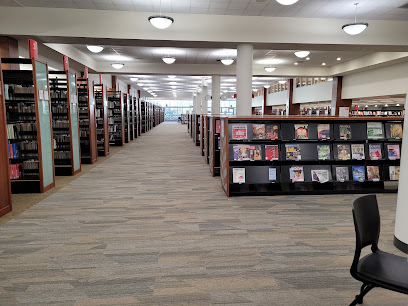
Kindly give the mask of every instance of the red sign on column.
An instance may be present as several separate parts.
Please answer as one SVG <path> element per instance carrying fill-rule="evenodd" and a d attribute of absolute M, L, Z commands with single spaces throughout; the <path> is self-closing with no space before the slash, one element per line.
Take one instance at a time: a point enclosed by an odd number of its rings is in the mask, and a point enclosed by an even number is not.
<path fill-rule="evenodd" d="M 84 66 L 84 72 L 83 77 L 86 79 L 88 79 L 88 67 L 86 66 Z"/>
<path fill-rule="evenodd" d="M 36 41 L 35 40 L 29 39 L 29 57 L 32 58 L 38 59 L 38 46 Z"/>
<path fill-rule="evenodd" d="M 63 67 L 64 71 L 69 71 L 69 58 L 65 55 L 63 55 Z"/>
<path fill-rule="evenodd" d="M 104 83 L 102 81 L 102 74 L 99 74 L 99 83 L 100 81 L 99 85 L 100 84 Z"/>

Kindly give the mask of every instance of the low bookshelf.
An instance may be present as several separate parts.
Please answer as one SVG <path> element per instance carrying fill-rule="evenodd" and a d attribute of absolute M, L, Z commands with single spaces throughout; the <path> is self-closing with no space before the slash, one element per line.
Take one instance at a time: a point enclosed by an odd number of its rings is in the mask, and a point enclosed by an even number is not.
<path fill-rule="evenodd" d="M 220 116 L 209 116 L 208 124 L 209 128 L 208 147 L 208 156 L 210 171 L 213 176 L 220 176 Z"/>
<path fill-rule="evenodd" d="M 130 133 L 131 135 L 130 124 L 130 95 L 126 93 L 124 95 L 123 93 L 124 115 L 124 127 L 125 143 L 129 143 L 130 141 Z"/>

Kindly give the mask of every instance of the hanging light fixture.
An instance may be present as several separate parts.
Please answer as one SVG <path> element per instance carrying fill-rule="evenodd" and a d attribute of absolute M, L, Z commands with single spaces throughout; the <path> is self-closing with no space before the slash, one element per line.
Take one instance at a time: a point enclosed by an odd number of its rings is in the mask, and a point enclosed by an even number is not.
<path fill-rule="evenodd" d="M 278 83 L 280 84 L 284 84 L 288 81 L 284 80 L 279 80 Z"/>
<path fill-rule="evenodd" d="M 231 65 L 234 61 L 234 59 L 231 59 L 227 58 L 225 59 L 221 59 L 221 63 L 225 65 Z"/>
<path fill-rule="evenodd" d="M 167 64 L 173 64 L 176 60 L 176 58 L 174 57 L 168 56 L 166 57 L 162 57 L 162 60 Z"/>
<path fill-rule="evenodd" d="M 159 15 L 155 15 L 148 17 L 148 21 L 155 27 L 159 29 L 165 29 L 169 27 L 174 21 L 174 19 L 168 16 L 163 16 L 161 13 L 161 0 L 160 1 L 160 13 Z"/>
<path fill-rule="evenodd" d="M 124 67 L 124 64 L 122 63 L 115 63 L 111 64 L 112 67 L 116 69 L 120 69 Z"/>
<path fill-rule="evenodd" d="M 291 5 L 299 1 L 297 0 L 276 0 L 277 2 L 283 5 Z"/>
<path fill-rule="evenodd" d="M 176 78 L 176 75 L 168 75 L 168 78 L 172 79 Z"/>
<path fill-rule="evenodd" d="M 87 49 L 92 52 L 95 53 L 100 53 L 104 48 L 103 46 L 93 45 L 87 45 Z"/>
<path fill-rule="evenodd" d="M 268 89 L 269 87 L 270 89 L 270 85 L 268 84 L 263 86 L 265 87 L 264 88 Z"/>
<path fill-rule="evenodd" d="M 357 7 L 359 3 L 355 3 L 355 18 L 354 23 L 351 23 L 343 25 L 342 28 L 347 34 L 352 35 L 357 35 L 361 33 L 368 27 L 368 23 L 358 22 L 356 17 L 357 15 Z"/>
<path fill-rule="evenodd" d="M 310 53 L 310 51 L 297 51 L 293 53 L 299 58 L 303 58 L 307 57 Z"/>
<path fill-rule="evenodd" d="M 264 67 L 265 71 L 268 72 L 272 72 L 276 70 L 276 67 Z"/>
<path fill-rule="evenodd" d="M 138 80 L 139 79 L 135 77 L 131 77 L 130 80 L 134 82 L 137 82 Z"/>

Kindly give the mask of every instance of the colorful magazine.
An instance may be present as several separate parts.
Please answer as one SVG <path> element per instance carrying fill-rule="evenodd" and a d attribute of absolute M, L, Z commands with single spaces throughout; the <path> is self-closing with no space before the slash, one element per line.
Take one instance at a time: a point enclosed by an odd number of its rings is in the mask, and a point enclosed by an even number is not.
<path fill-rule="evenodd" d="M 399 179 L 400 170 L 400 166 L 389 166 L 389 172 L 390 180 L 394 181 L 398 181 Z"/>
<path fill-rule="evenodd" d="M 401 123 L 391 123 L 390 126 L 390 138 L 397 139 L 402 139 L 403 135 L 403 128 Z"/>
<path fill-rule="evenodd" d="M 254 139 L 265 139 L 265 124 L 252 124 L 253 138 Z"/>
<path fill-rule="evenodd" d="M 269 181 L 276 181 L 277 174 L 275 173 L 277 173 L 277 169 L 275 168 L 269 168 L 268 174 L 269 178 Z"/>
<path fill-rule="evenodd" d="M 322 139 L 322 140 L 326 139 L 330 139 L 330 124 L 319 124 L 317 125 L 318 139 Z"/>
<path fill-rule="evenodd" d="M 330 145 L 317 145 L 317 149 L 318 157 L 319 160 L 326 160 L 330 159 Z"/>
<path fill-rule="evenodd" d="M 352 137 L 351 130 L 351 126 L 349 125 L 341 125 L 339 126 L 339 130 L 340 138 L 343 139 L 351 139 Z"/>
<path fill-rule="evenodd" d="M 340 182 L 348 181 L 349 179 L 349 171 L 348 167 L 336 167 L 336 180 Z"/>
<path fill-rule="evenodd" d="M 353 177 L 353 181 L 365 182 L 365 170 L 364 166 L 353 166 L 352 169 Z"/>
<path fill-rule="evenodd" d="M 367 177 L 369 181 L 379 181 L 380 179 L 380 171 L 378 166 L 367 166 Z"/>
<path fill-rule="evenodd" d="M 250 160 L 253 161 L 258 160 L 262 160 L 261 149 L 261 145 L 253 145 L 249 146 L 249 148 Z"/>
<path fill-rule="evenodd" d="M 304 177 L 303 166 L 295 166 L 290 168 L 290 178 L 292 182 L 302 182 L 304 181 Z"/>
<path fill-rule="evenodd" d="M 312 181 L 317 182 L 324 183 L 329 181 L 329 171 L 327 170 L 311 170 L 311 173 Z"/>
<path fill-rule="evenodd" d="M 379 144 L 369 144 L 369 155 L 371 160 L 377 160 L 382 158 L 382 152 L 381 145 Z"/>
<path fill-rule="evenodd" d="M 295 124 L 295 139 L 309 139 L 308 132 L 308 124 Z"/>
<path fill-rule="evenodd" d="M 352 155 L 352 159 L 358 160 L 362 160 L 365 159 L 365 153 L 364 144 L 353 144 L 351 145 Z"/>
<path fill-rule="evenodd" d="M 233 124 L 232 127 L 232 139 L 247 139 L 247 125 L 245 124 Z"/>
<path fill-rule="evenodd" d="M 337 145 L 338 159 L 341 160 L 349 160 L 351 159 L 350 152 L 350 145 L 346 144 L 339 144 Z"/>
<path fill-rule="evenodd" d="M 267 124 L 266 127 L 266 139 L 268 139 L 273 140 L 278 139 L 279 135 L 278 136 L 279 130 L 278 125 L 274 124 Z"/>
<path fill-rule="evenodd" d="M 388 157 L 388 159 L 393 160 L 401 159 L 400 158 L 400 147 L 397 143 L 397 145 L 387 145 Z"/>
<path fill-rule="evenodd" d="M 381 122 L 367 122 L 367 138 L 370 139 L 374 139 L 383 138 L 383 127 Z"/>
<path fill-rule="evenodd" d="M 219 135 L 221 127 L 221 123 L 220 120 L 216 120 L 216 133 L 218 133 Z"/>
<path fill-rule="evenodd" d="M 237 183 L 240 184 L 245 183 L 245 168 L 233 168 L 233 183 Z"/>
<path fill-rule="evenodd" d="M 278 160 L 279 158 L 279 146 L 277 145 L 265 145 L 265 160 Z"/>
<path fill-rule="evenodd" d="M 248 145 L 233 145 L 234 160 L 237 161 L 241 161 L 250 160 L 250 156 L 249 147 Z"/>
<path fill-rule="evenodd" d="M 286 151 L 286 160 L 300 160 L 301 158 L 300 152 L 300 148 L 299 144 L 287 144 L 285 145 Z"/>

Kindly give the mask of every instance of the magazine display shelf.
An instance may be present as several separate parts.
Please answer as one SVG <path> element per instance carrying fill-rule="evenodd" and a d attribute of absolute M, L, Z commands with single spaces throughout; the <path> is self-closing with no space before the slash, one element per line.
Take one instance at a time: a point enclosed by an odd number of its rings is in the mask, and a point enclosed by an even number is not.
<path fill-rule="evenodd" d="M 108 112 L 108 103 L 106 95 L 106 87 L 102 84 L 94 84 L 94 91 L 96 107 L 96 120 L 97 142 L 97 148 L 99 156 L 109 156 L 109 135 Z"/>
<path fill-rule="evenodd" d="M 397 192 L 398 184 L 403 117 L 375 118 L 351 117 L 309 117 L 289 116 L 285 117 L 263 116 L 255 117 L 239 117 L 221 118 L 220 168 L 221 184 L 226 196 L 255 195 L 322 194 L 349 193 Z M 266 136 L 275 134 L 276 139 L 253 139 L 259 137 L 262 124 L 265 124 Z M 357 159 L 358 150 L 364 148 L 360 155 L 365 159 Z M 269 159 L 277 158 L 277 160 L 265 160 L 268 153 Z M 381 127 L 382 133 L 380 137 L 378 127 Z M 277 127 L 272 134 L 273 125 Z M 264 148 L 269 145 L 268 152 Z"/>
<path fill-rule="evenodd" d="M 220 175 L 220 149 L 219 145 L 220 141 L 220 116 L 209 116 L 208 127 L 209 125 L 208 150 L 208 156 L 210 171 L 213 177 Z"/>
<path fill-rule="evenodd" d="M 7 168 L 8 177 L 11 188 L 11 193 L 43 193 L 55 186 L 54 157 L 53 136 L 51 118 L 51 108 L 49 87 L 48 70 L 47 64 L 35 59 L 13 58 L 1 58 L 1 67 L 10 65 L 25 65 L 26 70 L 2 70 L 2 109 L 1 118 L 6 120 L 6 134 L 1 137 L 1 142 L 7 139 L 7 161 L 3 165 L 2 169 Z M 0 215 L 11 208 L 7 199 L 0 204 Z M 7 195 L 8 187 L 2 185 Z M 4 148 L 0 153 L 4 153 Z M 6 171 L 1 174 L 5 175 Z"/>
<path fill-rule="evenodd" d="M 54 145 L 54 154 L 55 174 L 60 176 L 75 175 L 81 171 L 81 160 L 79 130 L 78 99 L 76 87 L 76 75 L 65 71 L 50 71 L 49 73 L 51 100 L 51 108 Z"/>
<path fill-rule="evenodd" d="M 112 145 L 123 146 L 125 143 L 124 117 L 124 109 L 123 96 L 121 92 L 122 91 L 108 90 L 107 94 L 108 98 L 108 111 L 109 133 L 109 144 Z"/>
<path fill-rule="evenodd" d="M 130 127 L 130 101 L 131 101 L 129 96 L 130 95 L 125 93 L 123 96 L 124 110 L 124 127 L 125 143 L 129 143 L 130 139 L 131 130 Z"/>

